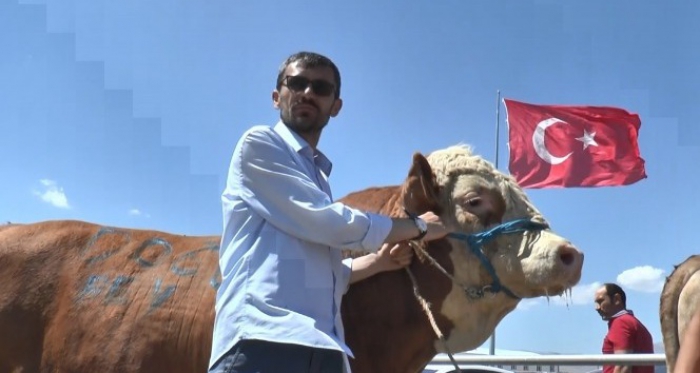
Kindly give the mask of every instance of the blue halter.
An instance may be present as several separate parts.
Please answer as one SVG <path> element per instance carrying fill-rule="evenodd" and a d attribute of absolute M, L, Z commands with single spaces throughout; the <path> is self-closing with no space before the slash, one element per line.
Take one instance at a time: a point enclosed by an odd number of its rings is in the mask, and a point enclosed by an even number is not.
<path fill-rule="evenodd" d="M 486 231 L 472 234 L 454 233 L 449 233 L 448 237 L 458 239 L 466 242 L 474 255 L 478 257 L 481 263 L 489 273 L 492 278 L 492 284 L 486 289 L 494 294 L 500 291 L 515 299 L 520 299 L 509 289 L 501 283 L 497 275 L 493 266 L 482 250 L 483 245 L 501 235 L 529 231 L 538 231 L 548 228 L 547 224 L 539 223 L 525 218 L 523 219 L 517 219 L 502 223 Z"/>

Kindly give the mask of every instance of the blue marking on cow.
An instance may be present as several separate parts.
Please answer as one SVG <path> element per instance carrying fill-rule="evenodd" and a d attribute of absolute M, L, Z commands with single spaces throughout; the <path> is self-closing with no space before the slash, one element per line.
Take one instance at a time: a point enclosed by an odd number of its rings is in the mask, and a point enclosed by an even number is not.
<path fill-rule="evenodd" d="M 210 280 L 210 285 L 215 289 L 213 290 L 218 290 L 218 289 L 221 284 L 221 273 L 219 268 L 217 264 L 215 273 L 212 276 Z"/>
<path fill-rule="evenodd" d="M 184 277 L 192 277 L 197 274 L 201 263 L 201 259 L 195 256 L 199 253 L 211 251 L 218 251 L 219 247 L 218 243 L 209 242 L 205 247 L 184 253 L 174 259 L 170 269 L 176 275 Z M 184 266 L 183 263 L 189 260 L 193 262 L 190 268 Z"/>
<path fill-rule="evenodd" d="M 211 277 L 209 283 L 212 288 L 216 291 L 220 287 L 222 278 L 221 274 L 220 269 L 217 261 L 217 265 L 215 267 L 215 271 L 213 275 Z M 217 253 L 220 249 L 220 246 L 218 242 L 209 242 L 207 248 L 213 251 L 217 251 Z"/>
<path fill-rule="evenodd" d="M 82 256 L 86 255 L 95 244 L 99 238 L 105 235 L 110 234 L 117 234 L 125 237 L 127 244 L 131 239 L 130 234 L 126 231 L 122 230 L 118 230 L 114 228 L 110 227 L 101 227 L 95 235 L 93 235 L 85 246 L 80 252 L 81 257 Z M 88 258 L 86 260 L 87 265 L 90 266 L 98 262 L 103 261 L 108 258 L 115 254 L 119 251 L 120 246 L 109 248 L 107 250 L 96 255 Z"/>
<path fill-rule="evenodd" d="M 150 305 L 149 312 L 153 311 L 154 309 L 158 308 L 168 300 L 174 294 L 176 287 L 175 285 L 170 285 L 161 291 L 160 289 L 162 285 L 162 279 L 158 278 L 154 283 L 154 287 L 153 298 Z"/>
<path fill-rule="evenodd" d="M 195 275 L 198 271 L 201 260 L 194 256 L 198 253 L 208 251 L 208 248 L 203 248 L 188 252 L 187 252 L 179 256 L 174 259 L 170 269 L 173 273 L 179 276 L 187 277 L 191 277 Z M 184 267 L 182 262 L 186 262 L 188 259 L 193 261 L 193 266 L 189 267 Z"/>
<path fill-rule="evenodd" d="M 152 267 L 161 262 L 163 258 L 171 254 L 172 252 L 172 248 L 171 244 L 167 241 L 161 238 L 152 238 L 143 242 L 139 247 L 130 257 L 131 259 L 135 259 L 141 266 L 146 267 Z M 158 255 L 154 261 L 150 261 L 141 257 L 145 250 L 152 247 L 163 247 L 163 253 Z"/>
<path fill-rule="evenodd" d="M 133 281 L 134 277 L 121 275 L 115 278 L 107 293 L 105 297 L 105 303 L 118 304 L 126 304 L 126 299 L 125 294 L 128 287 Z"/>
<path fill-rule="evenodd" d="M 102 275 L 93 275 L 95 274 L 89 276 L 81 292 L 77 295 L 78 301 L 87 298 L 93 298 L 101 294 L 103 290 L 108 282 L 108 276 Z"/>
<path fill-rule="evenodd" d="M 103 304 L 115 304 L 120 305 L 128 303 L 130 285 L 134 282 L 135 277 L 121 274 L 111 279 L 115 275 L 91 274 L 87 279 L 83 287 L 76 297 L 77 301 L 92 299 L 104 294 Z M 165 240 L 158 237 L 144 241 L 128 258 L 133 259 L 141 266 L 150 268 L 158 264 L 173 251 L 171 244 Z M 170 271 L 180 277 L 193 277 L 197 275 L 202 261 L 200 253 L 204 252 L 219 251 L 219 246 L 218 242 L 211 241 L 206 243 L 204 247 L 184 253 L 173 259 Z M 176 285 L 164 286 L 162 278 L 156 278 L 153 287 L 153 292 L 148 313 L 160 307 L 172 297 L 176 290 Z M 95 250 L 96 243 L 103 236 L 110 234 L 115 234 L 123 236 L 127 243 L 132 239 L 128 232 L 109 227 L 102 227 L 88 242 L 80 251 L 81 256 L 87 255 L 91 250 Z M 117 247 L 112 247 L 107 250 L 86 259 L 88 266 L 101 262 L 117 253 L 124 243 L 120 243 Z M 210 286 L 216 291 L 221 284 L 221 274 L 217 264 L 214 273 L 209 280 Z M 144 254 L 150 248 L 159 247 L 163 248 L 152 255 L 150 260 L 144 258 Z"/>
<path fill-rule="evenodd" d="M 90 266 L 98 262 L 103 261 L 112 256 L 118 252 L 118 248 L 115 248 L 110 250 L 92 257 L 91 257 L 86 260 L 87 265 Z"/>

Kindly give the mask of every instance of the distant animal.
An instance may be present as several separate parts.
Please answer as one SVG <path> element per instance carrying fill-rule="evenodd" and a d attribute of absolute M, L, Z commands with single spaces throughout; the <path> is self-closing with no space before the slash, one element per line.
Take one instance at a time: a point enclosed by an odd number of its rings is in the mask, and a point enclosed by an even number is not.
<path fill-rule="evenodd" d="M 417 152 L 403 185 L 364 189 L 341 200 L 361 209 L 399 216 L 433 210 L 456 234 L 441 240 L 414 243 L 417 254 L 407 270 L 385 272 L 351 285 L 341 305 L 347 341 L 354 353 L 351 365 L 354 373 L 419 372 L 438 352 L 467 350 L 479 346 L 493 333 L 495 326 L 524 298 L 559 295 L 572 288 L 580 279 L 584 255 L 567 240 L 555 234 L 515 181 L 463 145 L 435 151 L 426 157 Z M 211 346 L 215 291 L 221 281 L 217 263 L 219 236 L 189 237 L 156 231 L 115 228 L 77 221 L 50 221 L 1 227 L 0 238 L 0 372 L 114 372 L 127 373 L 164 372 L 185 373 L 206 372 Z"/>
<path fill-rule="evenodd" d="M 700 303 L 700 255 L 692 255 L 675 268 L 667 278 L 660 297 L 660 310 L 659 314 L 666 359 L 667 372 L 673 373 L 680 346 L 687 325 Z"/>

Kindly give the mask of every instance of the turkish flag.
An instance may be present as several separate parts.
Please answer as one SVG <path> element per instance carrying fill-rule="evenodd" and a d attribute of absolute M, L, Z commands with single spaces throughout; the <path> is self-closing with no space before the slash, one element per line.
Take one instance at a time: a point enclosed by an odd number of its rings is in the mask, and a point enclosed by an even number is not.
<path fill-rule="evenodd" d="M 628 185 L 646 177 L 644 162 L 640 155 L 638 144 L 638 132 L 641 124 L 639 116 L 619 108 L 609 107 L 545 105 L 533 105 L 504 98 L 507 115 L 510 154 L 509 165 L 510 172 L 522 187 L 529 188 L 614 186 Z"/>

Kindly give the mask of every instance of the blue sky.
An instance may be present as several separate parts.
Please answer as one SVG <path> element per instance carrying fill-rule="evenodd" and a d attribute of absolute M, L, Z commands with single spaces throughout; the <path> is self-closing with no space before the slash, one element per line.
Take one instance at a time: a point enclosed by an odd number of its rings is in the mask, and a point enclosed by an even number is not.
<path fill-rule="evenodd" d="M 593 310 L 592 293 L 601 282 L 618 281 L 628 290 L 628 303 L 659 343 L 658 300 L 663 280 L 676 264 L 697 251 L 696 227 L 700 185 L 700 127 L 693 119 L 700 117 L 700 47 L 700 4 L 689 1 L 501 1 L 444 0 L 432 1 L 210 1 L 0 0 L 0 169 L 4 180 L 0 197 L 0 220 L 32 222 L 50 219 L 80 219 L 108 225 L 155 229 L 184 234 L 220 234 L 221 220 L 219 197 L 223 187 L 230 155 L 240 134 L 253 124 L 274 124 L 279 117 L 270 100 L 277 69 L 286 56 L 299 50 L 312 50 L 331 56 L 342 70 L 344 109 L 328 126 L 319 146 L 334 162 L 333 185 L 335 197 L 370 186 L 398 184 L 405 178 L 413 151 L 425 152 L 464 142 L 488 159 L 495 158 L 496 90 L 504 97 L 532 103 L 618 106 L 639 114 L 642 120 L 639 141 L 649 178 L 627 187 L 529 190 L 530 197 L 557 230 L 587 254 L 582 279 L 567 307 L 557 298 L 524 301 L 497 329 L 498 348 L 570 353 L 599 353 L 606 326 Z M 507 131 L 502 107 L 499 169 L 507 171 Z"/>

